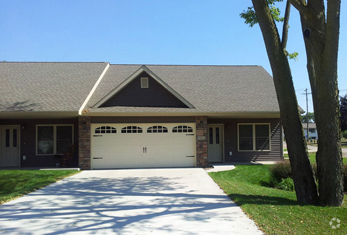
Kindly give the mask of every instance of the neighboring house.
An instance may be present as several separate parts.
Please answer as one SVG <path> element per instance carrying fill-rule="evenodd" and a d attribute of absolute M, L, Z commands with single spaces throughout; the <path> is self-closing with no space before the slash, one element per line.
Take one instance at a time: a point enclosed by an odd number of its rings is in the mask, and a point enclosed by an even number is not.
<path fill-rule="evenodd" d="M 316 127 L 316 123 L 310 123 L 308 124 L 309 126 L 308 125 L 309 131 L 309 138 L 316 139 L 318 139 L 318 133 Z M 304 131 L 305 136 L 307 136 L 307 127 L 307 123 L 302 123 Z"/>
<path fill-rule="evenodd" d="M 53 167 L 60 161 L 55 157 L 67 151 L 72 144 L 78 146 L 71 165 L 87 169 L 118 168 L 167 167 L 206 167 L 210 163 L 262 161 L 274 161 L 283 159 L 282 132 L 279 109 L 272 77 L 260 66 L 192 66 L 158 65 L 114 65 L 107 63 L 75 63 L 1 62 L 0 67 L 0 77 L 2 84 L 0 88 L 0 125 L 1 135 L 0 166 L 41 167 Z"/>

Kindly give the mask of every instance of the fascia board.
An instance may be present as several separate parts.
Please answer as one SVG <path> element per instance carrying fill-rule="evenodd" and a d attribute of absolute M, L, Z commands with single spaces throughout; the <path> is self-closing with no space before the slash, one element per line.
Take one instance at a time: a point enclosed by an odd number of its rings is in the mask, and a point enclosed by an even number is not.
<path fill-rule="evenodd" d="M 89 94 L 80 108 L 78 112 L 79 115 L 82 115 L 82 113 L 87 104 L 94 93 L 96 89 L 100 83 L 107 71 L 110 66 L 110 65 L 108 62 L 105 68 L 95 84 L 94 85 L 92 89 Z"/>
<path fill-rule="evenodd" d="M 154 73 L 150 70 L 144 65 L 142 65 L 139 69 L 125 80 L 117 87 L 102 99 L 93 106 L 93 108 L 97 108 L 101 106 L 104 103 L 111 98 L 126 86 L 132 81 L 139 75 L 143 72 L 147 73 L 173 95 L 182 102 L 190 108 L 195 108 L 195 107 L 180 95 L 167 84 Z"/>

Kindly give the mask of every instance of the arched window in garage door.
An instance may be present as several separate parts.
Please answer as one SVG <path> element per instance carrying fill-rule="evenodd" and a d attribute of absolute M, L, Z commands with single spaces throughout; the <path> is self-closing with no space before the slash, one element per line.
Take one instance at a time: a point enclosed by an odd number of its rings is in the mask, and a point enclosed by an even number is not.
<path fill-rule="evenodd" d="M 181 126 L 177 126 L 172 129 L 172 132 L 175 133 L 191 133 L 193 132 L 193 128 L 185 125 L 179 125 Z"/>
<path fill-rule="evenodd" d="M 147 130 L 147 133 L 168 133 L 168 129 L 166 127 L 162 126 L 151 126 L 153 127 L 149 127 Z"/>
<path fill-rule="evenodd" d="M 101 133 L 103 134 L 108 133 L 117 133 L 116 128 L 108 126 L 103 126 L 96 128 L 95 131 L 96 134 Z"/>
<path fill-rule="evenodd" d="M 129 126 L 122 128 L 121 133 L 142 133 L 142 128 L 137 126 Z"/>

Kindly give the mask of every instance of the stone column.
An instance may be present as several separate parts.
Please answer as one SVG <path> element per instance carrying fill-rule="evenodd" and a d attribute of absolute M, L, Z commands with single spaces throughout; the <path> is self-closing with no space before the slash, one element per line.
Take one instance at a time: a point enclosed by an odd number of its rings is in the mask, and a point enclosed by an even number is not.
<path fill-rule="evenodd" d="M 197 165 L 199 167 L 207 167 L 208 161 L 207 157 L 208 153 L 207 131 L 207 117 L 203 116 L 198 116 L 200 117 L 196 117 L 196 137 Z"/>
<path fill-rule="evenodd" d="M 86 116 L 80 116 L 79 119 L 79 131 L 78 135 L 79 141 L 79 167 L 83 170 L 90 170 L 91 168 L 91 152 L 90 154 L 91 144 L 90 130 L 91 124 L 91 118 Z"/>

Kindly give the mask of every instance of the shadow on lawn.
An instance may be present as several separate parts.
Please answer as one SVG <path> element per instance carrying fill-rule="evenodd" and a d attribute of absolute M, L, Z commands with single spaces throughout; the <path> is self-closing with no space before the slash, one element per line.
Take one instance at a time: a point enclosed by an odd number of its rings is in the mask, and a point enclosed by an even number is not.
<path fill-rule="evenodd" d="M 229 194 L 228 196 L 234 201 L 235 201 L 237 205 L 241 206 L 245 204 L 249 204 L 266 205 L 304 205 L 299 203 L 295 200 L 291 200 L 286 198 L 280 197 L 269 196 L 257 195 L 253 195 L 235 194 Z"/>

